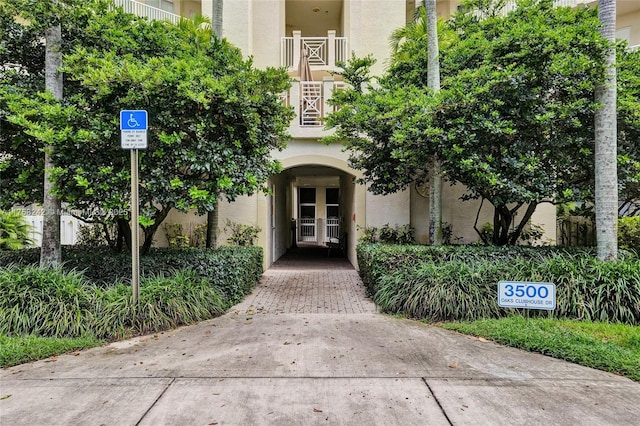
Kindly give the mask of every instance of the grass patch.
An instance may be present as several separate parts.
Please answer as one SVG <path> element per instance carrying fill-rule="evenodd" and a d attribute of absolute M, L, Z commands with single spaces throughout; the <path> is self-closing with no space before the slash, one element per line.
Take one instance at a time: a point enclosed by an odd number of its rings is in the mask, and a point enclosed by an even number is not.
<path fill-rule="evenodd" d="M 585 366 L 625 376 L 636 381 L 640 381 L 640 327 L 616 323 L 612 323 L 536 318 L 526 318 L 519 315 L 498 319 L 488 319 L 469 322 L 456 322 L 440 324 L 443 328 L 488 339 L 505 345 L 543 354 Z"/>
<path fill-rule="evenodd" d="M 33 336 L 8 336 L 0 335 L 0 367 L 4 368 L 65 353 L 76 350 L 80 350 L 103 345 L 104 341 L 90 337 L 74 338 L 56 338 Z"/>

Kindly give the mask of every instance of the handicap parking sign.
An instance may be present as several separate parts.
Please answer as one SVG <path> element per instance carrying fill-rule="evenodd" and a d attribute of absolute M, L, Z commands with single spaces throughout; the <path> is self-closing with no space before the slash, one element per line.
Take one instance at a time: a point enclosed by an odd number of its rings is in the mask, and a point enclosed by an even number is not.
<path fill-rule="evenodd" d="M 120 115 L 121 143 L 121 148 L 126 149 L 147 149 L 147 139 L 148 117 L 147 111 L 143 110 L 121 110 Z"/>
<path fill-rule="evenodd" d="M 124 110 L 120 112 L 120 130 L 147 130 L 147 111 L 143 110 Z"/>

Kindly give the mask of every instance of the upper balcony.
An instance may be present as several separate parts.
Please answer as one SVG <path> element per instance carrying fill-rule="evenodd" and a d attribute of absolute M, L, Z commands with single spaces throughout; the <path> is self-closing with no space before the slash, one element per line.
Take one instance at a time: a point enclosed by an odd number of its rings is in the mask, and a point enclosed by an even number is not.
<path fill-rule="evenodd" d="M 125 12 L 134 14 L 138 16 L 147 18 L 151 20 L 166 20 L 176 24 L 181 20 L 181 16 L 157 7 L 135 0 L 114 0 L 114 5 L 123 7 Z"/>
<path fill-rule="evenodd" d="M 348 58 L 348 45 L 346 37 L 336 37 L 336 30 L 329 30 L 326 37 L 301 37 L 301 31 L 292 31 L 292 37 L 282 37 L 281 42 L 281 66 L 288 68 L 291 71 L 297 71 L 300 62 L 301 52 L 306 51 L 308 56 L 308 62 L 312 71 L 319 70 L 332 70 L 336 69 L 336 62 L 345 62 Z"/>
<path fill-rule="evenodd" d="M 296 118 L 292 122 L 290 126 L 290 134 L 295 138 L 318 138 L 328 134 L 324 129 L 323 119 L 334 109 L 327 103 L 334 91 L 342 89 L 345 83 L 332 75 L 330 71 L 337 70 L 337 62 L 345 62 L 348 58 L 348 45 L 346 37 L 336 37 L 336 30 L 327 30 L 327 37 L 302 37 L 301 31 L 294 30 L 291 37 L 281 37 L 281 66 L 286 67 L 293 78 L 291 89 L 283 95 L 284 102 L 294 108 Z M 303 73 L 301 67 L 308 66 L 308 73 Z M 307 57 L 302 58 L 304 51 Z"/>

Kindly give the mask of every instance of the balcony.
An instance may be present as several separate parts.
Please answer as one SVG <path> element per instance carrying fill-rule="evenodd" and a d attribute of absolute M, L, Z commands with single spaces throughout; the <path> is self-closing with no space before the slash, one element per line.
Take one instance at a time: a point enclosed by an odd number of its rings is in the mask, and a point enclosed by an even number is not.
<path fill-rule="evenodd" d="M 343 37 L 336 37 L 336 30 L 329 30 L 326 37 L 302 37 L 300 31 L 292 31 L 293 37 L 282 37 L 281 42 L 281 66 L 288 68 L 291 71 L 295 71 L 298 66 L 302 49 L 306 49 L 310 65 L 312 70 L 332 70 L 336 68 L 336 62 L 348 60 L 348 53 L 347 38 Z"/>
<path fill-rule="evenodd" d="M 133 0 L 114 0 L 114 5 L 123 7 L 124 11 L 151 20 L 160 20 L 158 21 L 166 20 L 176 24 L 180 21 L 181 17 L 180 16 L 155 7 L 150 6 L 141 2 Z"/>
<path fill-rule="evenodd" d="M 293 106 L 296 117 L 292 122 L 289 129 L 291 136 L 295 138 L 318 138 L 326 135 L 327 133 L 324 129 L 324 120 L 325 116 L 336 109 L 327 102 L 331 97 L 333 92 L 345 88 L 346 83 L 342 81 L 337 81 L 330 77 L 324 77 L 323 81 L 300 81 L 296 80 L 292 81 L 292 86 L 289 91 L 283 94 L 283 102 L 287 105 Z"/>

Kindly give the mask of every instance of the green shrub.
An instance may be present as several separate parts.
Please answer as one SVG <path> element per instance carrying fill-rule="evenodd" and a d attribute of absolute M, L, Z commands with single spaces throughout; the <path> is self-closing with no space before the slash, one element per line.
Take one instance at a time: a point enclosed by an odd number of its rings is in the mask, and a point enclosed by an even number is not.
<path fill-rule="evenodd" d="M 385 224 L 382 228 L 370 227 L 365 227 L 362 235 L 359 239 L 359 243 L 372 243 L 401 244 L 415 244 L 414 235 L 414 228 L 409 225 L 405 225 L 392 227 L 388 224 Z"/>
<path fill-rule="evenodd" d="M 223 300 L 221 291 L 192 270 L 183 270 L 166 277 L 160 276 L 142 279 L 139 303 L 136 309 L 132 301 L 132 290 L 130 285 L 120 284 L 105 290 L 98 290 L 98 300 L 93 330 L 98 338 L 119 339 L 139 334 L 146 334 L 216 317 L 224 312 L 227 307 Z"/>
<path fill-rule="evenodd" d="M 33 241 L 30 237 L 31 228 L 26 222 L 21 212 L 16 210 L 7 212 L 3 211 L 0 211 L 0 250 L 18 250 L 33 244 Z"/>
<path fill-rule="evenodd" d="M 165 235 L 168 242 L 169 248 L 182 248 L 189 247 L 190 243 L 189 236 L 184 234 L 183 229 L 183 225 L 180 223 L 173 223 L 171 224 L 165 223 L 164 226 Z"/>
<path fill-rule="evenodd" d="M 87 285 L 83 276 L 75 271 L 65 273 L 60 269 L 54 269 L 35 267 L 18 267 L 14 265 L 0 270 L 0 334 L 31 334 L 52 337 L 79 337 L 90 332 L 93 315 L 93 289 Z"/>
<path fill-rule="evenodd" d="M 176 270 L 192 268 L 202 277 L 210 280 L 223 289 L 226 298 L 232 303 L 239 301 L 259 281 L 263 271 L 262 266 L 263 250 L 259 247 L 234 247 L 220 247 L 214 250 L 190 248 L 177 249 L 159 248 L 152 249 L 148 254 L 140 258 L 140 268 L 142 277 L 149 277 L 169 274 Z M 63 270 L 67 271 L 76 270 L 81 271 L 90 282 L 101 287 L 108 287 L 118 282 L 131 280 L 131 255 L 125 252 L 116 253 L 105 247 L 87 249 L 82 247 L 66 246 L 63 250 Z M 37 265 L 39 261 L 39 249 L 28 249 L 16 251 L 0 251 L 0 264 Z"/>
<path fill-rule="evenodd" d="M 143 274 L 141 281 L 139 310 L 134 313 L 132 302 L 131 286 L 125 281 L 130 280 L 130 258 L 128 254 L 115 254 L 107 250 L 64 249 L 65 268 L 80 264 L 84 266 L 86 276 L 74 269 L 41 269 L 32 265 L 22 266 L 13 265 L 0 270 L 0 334 L 15 335 L 31 334 L 48 337 L 93 335 L 100 338 L 113 339 L 160 330 L 209 318 L 218 315 L 248 294 L 261 278 L 263 253 L 261 247 L 222 247 L 215 250 L 184 249 L 180 250 L 158 249 L 141 258 Z M 97 272 L 108 274 L 108 286 L 101 276 L 98 287 L 89 277 Z M 38 262 L 31 258 L 32 251 L 27 251 L 22 260 Z"/>
<path fill-rule="evenodd" d="M 631 255 L 624 256 L 617 262 L 605 262 L 595 259 L 592 250 L 537 247 L 453 246 L 455 247 L 364 245 L 360 244 L 357 249 L 361 276 L 374 300 L 383 310 L 436 321 L 469 320 L 499 317 L 522 311 L 529 316 L 551 316 L 559 318 L 621 322 L 632 324 L 640 324 L 640 259 Z M 517 281 L 550 282 L 556 284 L 557 300 L 555 311 L 505 309 L 497 307 L 497 283 L 502 280 Z"/>
<path fill-rule="evenodd" d="M 227 222 L 225 226 L 225 232 L 230 232 L 231 234 L 226 241 L 230 244 L 238 246 L 253 246 L 262 228 L 256 226 L 240 224 L 231 221 L 227 219 Z"/>
<path fill-rule="evenodd" d="M 640 253 L 640 216 L 633 216 L 631 217 L 623 217 L 618 219 L 618 243 L 620 248 L 627 249 L 638 250 Z"/>
<path fill-rule="evenodd" d="M 108 232 L 112 235 L 116 235 L 117 231 L 117 224 L 90 223 L 85 225 L 80 225 L 76 245 L 88 247 L 108 247 L 109 243 L 106 236 L 106 232 Z"/>

